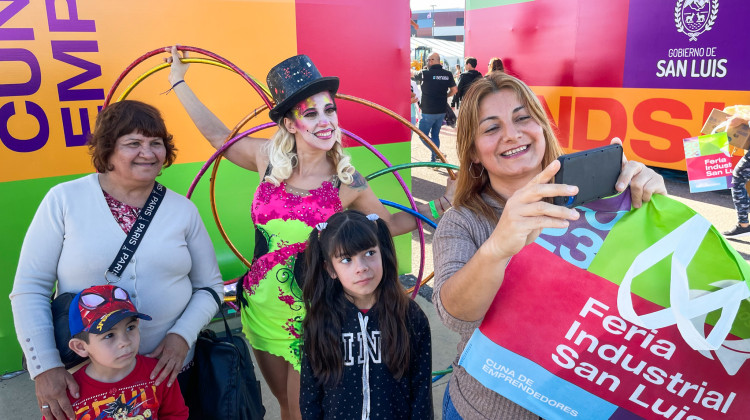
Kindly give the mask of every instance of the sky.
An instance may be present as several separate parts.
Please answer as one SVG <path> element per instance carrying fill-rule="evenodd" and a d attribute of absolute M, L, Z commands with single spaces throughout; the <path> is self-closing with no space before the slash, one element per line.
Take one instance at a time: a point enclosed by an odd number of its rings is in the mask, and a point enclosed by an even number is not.
<path fill-rule="evenodd" d="M 435 5 L 435 9 L 453 9 L 458 8 L 463 9 L 465 6 L 465 0 L 410 0 L 410 4 L 411 10 L 431 10 L 433 5 Z"/>

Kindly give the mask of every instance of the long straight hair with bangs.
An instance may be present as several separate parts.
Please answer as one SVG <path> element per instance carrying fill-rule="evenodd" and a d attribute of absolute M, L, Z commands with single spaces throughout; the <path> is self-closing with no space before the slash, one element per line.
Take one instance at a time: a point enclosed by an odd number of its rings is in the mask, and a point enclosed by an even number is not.
<path fill-rule="evenodd" d="M 397 260 L 392 237 L 385 222 L 380 219 L 371 222 L 363 213 L 351 209 L 331 216 L 323 230 L 313 229 L 308 240 L 305 252 L 306 271 L 304 275 L 303 298 L 307 314 L 303 322 L 303 334 L 305 354 L 318 381 L 327 386 L 335 386 L 341 380 L 343 372 L 343 359 L 341 347 L 341 337 L 347 298 L 340 281 L 331 277 L 327 268 L 332 266 L 332 259 L 337 256 L 351 256 L 374 247 L 379 247 L 383 269 L 382 279 L 375 291 L 377 312 L 382 342 L 382 354 L 390 372 L 398 380 L 408 371 L 410 345 L 407 321 L 409 300 L 398 280 Z"/>
<path fill-rule="evenodd" d="M 563 154 L 552 127 L 539 100 L 534 92 L 521 80 L 502 72 L 492 72 L 486 76 L 473 82 L 466 94 L 462 99 L 461 109 L 457 122 L 457 152 L 462 170 L 458 173 L 454 203 L 455 207 L 464 207 L 494 223 L 498 222 L 498 217 L 495 211 L 482 199 L 481 195 L 484 191 L 503 205 L 505 200 L 492 189 L 486 169 L 473 164 L 477 152 L 475 144 L 479 125 L 481 103 L 488 95 L 505 89 L 515 92 L 518 98 L 528 111 L 531 117 L 542 127 L 546 146 L 540 170 Z"/>

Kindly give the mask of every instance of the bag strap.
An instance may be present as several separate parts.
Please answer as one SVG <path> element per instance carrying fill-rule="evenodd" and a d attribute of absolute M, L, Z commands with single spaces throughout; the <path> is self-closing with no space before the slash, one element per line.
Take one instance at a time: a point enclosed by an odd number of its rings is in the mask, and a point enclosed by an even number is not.
<path fill-rule="evenodd" d="M 205 287 L 195 290 L 198 291 L 203 290 L 210 293 L 217 304 L 219 313 L 221 314 L 225 327 L 226 337 L 231 339 L 232 337 L 231 329 L 229 327 L 224 312 L 221 307 L 221 301 L 216 291 L 209 287 Z"/>
<path fill-rule="evenodd" d="M 107 283 L 115 283 L 119 281 L 122 274 L 138 247 L 166 193 L 166 188 L 156 181 L 146 203 L 146 205 L 141 209 L 135 222 L 129 232 L 118 253 L 109 268 L 105 272 L 104 276 Z M 110 281 L 108 277 L 112 273 L 118 280 Z"/>

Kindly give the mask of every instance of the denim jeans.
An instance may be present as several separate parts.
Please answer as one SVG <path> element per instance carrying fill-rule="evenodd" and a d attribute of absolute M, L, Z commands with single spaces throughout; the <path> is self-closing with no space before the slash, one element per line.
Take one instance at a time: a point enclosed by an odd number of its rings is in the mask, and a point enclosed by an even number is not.
<path fill-rule="evenodd" d="M 427 114 L 423 113 L 418 128 L 426 135 L 430 138 L 438 149 L 440 146 L 440 140 L 439 135 L 445 117 L 445 113 L 437 114 Z M 431 159 L 432 161 L 436 161 L 437 157 L 433 151 Z M 427 143 L 422 140 L 423 144 L 427 147 Z"/>
<path fill-rule="evenodd" d="M 446 385 L 446 387 L 443 400 L 442 417 L 443 420 L 463 420 L 459 413 L 457 411 L 450 398 L 449 389 L 449 385 Z"/>

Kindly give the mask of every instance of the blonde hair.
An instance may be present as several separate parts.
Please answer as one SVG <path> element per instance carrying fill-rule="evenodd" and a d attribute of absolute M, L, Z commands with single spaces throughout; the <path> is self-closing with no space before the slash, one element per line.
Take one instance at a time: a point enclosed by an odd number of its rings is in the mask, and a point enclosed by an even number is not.
<path fill-rule="evenodd" d="M 269 159 L 269 164 L 272 168 L 271 173 L 264 178 L 265 181 L 277 186 L 283 181 L 287 179 L 291 176 L 293 169 L 298 163 L 296 151 L 296 143 L 294 135 L 287 130 L 283 123 L 283 117 L 279 122 L 277 132 L 273 135 L 265 145 L 264 149 Z M 337 127 L 334 132 L 335 143 L 331 150 L 327 151 L 327 156 L 336 167 L 337 176 L 342 183 L 347 185 L 353 183 L 353 176 L 355 169 L 351 162 L 351 157 L 343 151 L 341 135 L 341 130 Z"/>
<path fill-rule="evenodd" d="M 495 211 L 482 199 L 481 194 L 486 192 L 503 205 L 505 200 L 491 188 L 488 172 L 483 168 L 473 167 L 473 162 L 477 154 L 475 143 L 479 124 L 481 102 L 488 96 L 501 90 L 509 90 L 515 92 L 518 98 L 528 111 L 533 120 L 537 122 L 542 128 L 546 146 L 541 165 L 542 169 L 563 154 L 552 127 L 540 102 L 535 93 L 521 80 L 502 72 L 494 72 L 473 82 L 468 91 L 462 99 L 461 111 L 457 121 L 457 149 L 461 170 L 458 174 L 454 203 L 455 207 L 464 207 L 494 223 L 498 222 L 498 217 Z"/>

